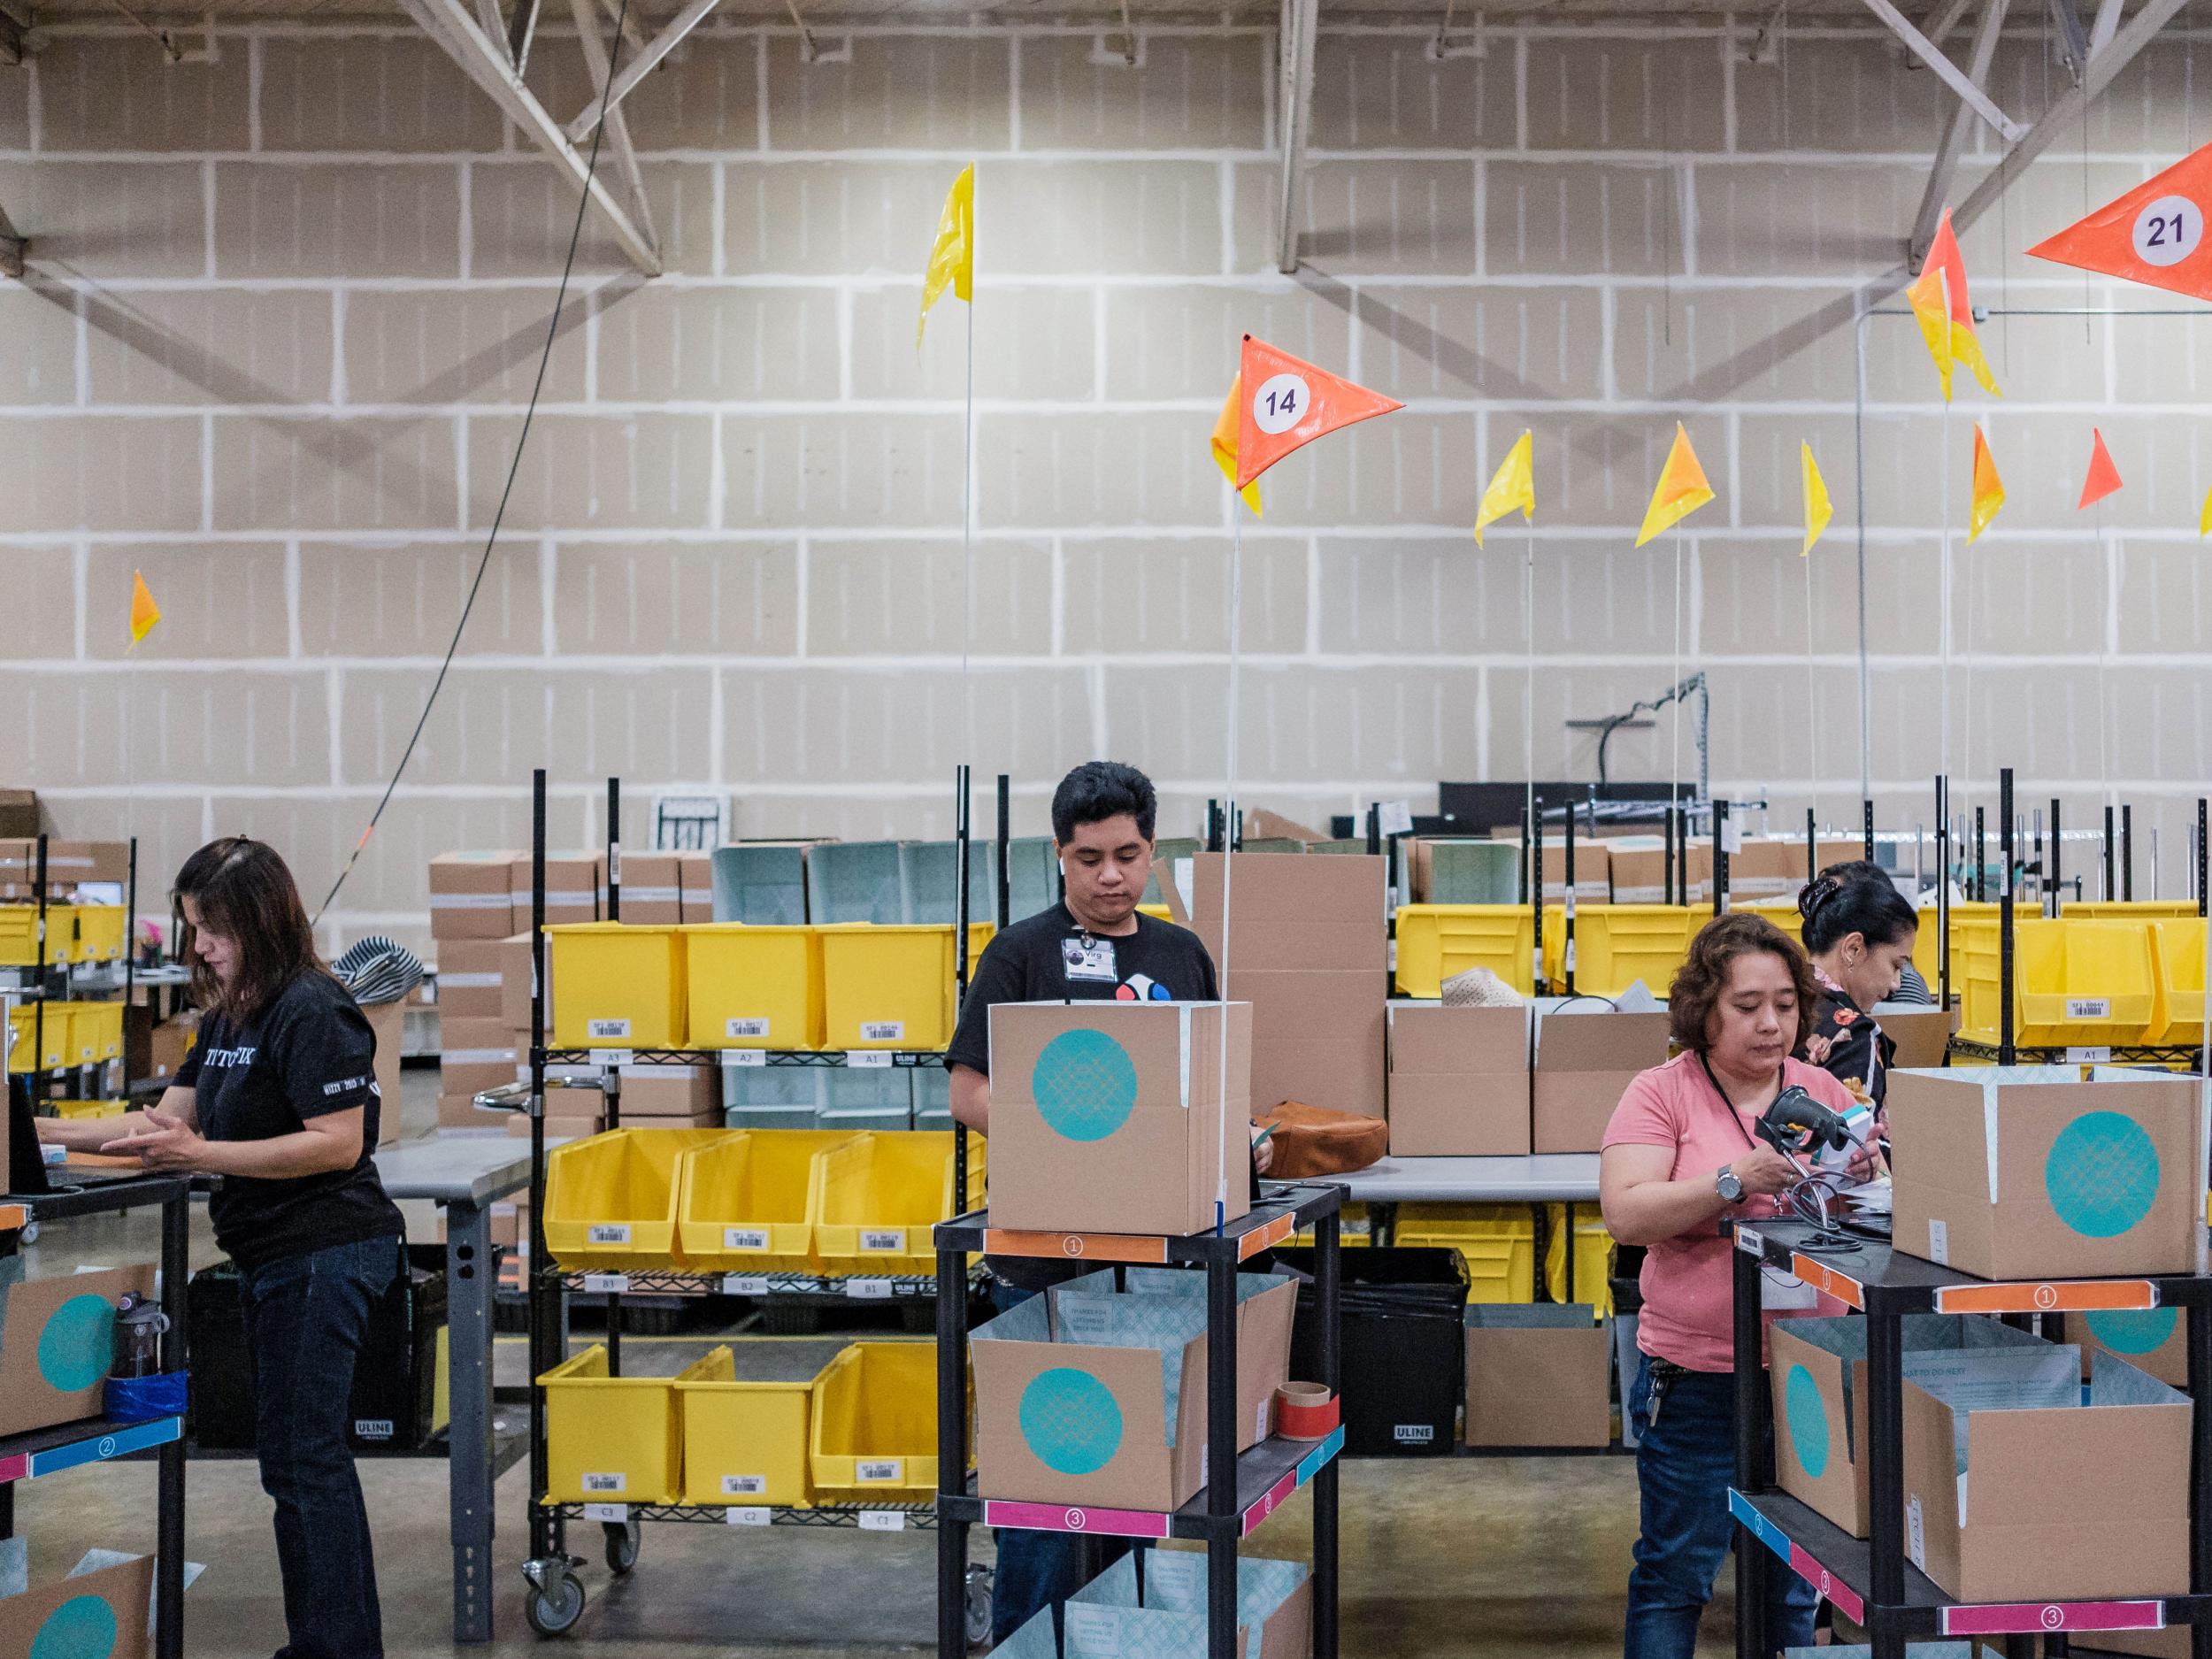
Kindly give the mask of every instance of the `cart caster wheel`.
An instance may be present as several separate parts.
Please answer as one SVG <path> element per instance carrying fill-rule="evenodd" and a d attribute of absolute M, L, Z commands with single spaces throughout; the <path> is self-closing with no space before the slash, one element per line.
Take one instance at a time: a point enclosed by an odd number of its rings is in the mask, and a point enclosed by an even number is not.
<path fill-rule="evenodd" d="M 782 1335 L 811 1335 L 819 1333 L 821 1326 L 821 1310 L 818 1307 L 771 1299 L 761 1305 L 762 1327 L 766 1333 Z"/>
<path fill-rule="evenodd" d="M 634 1570 L 639 1555 L 641 1527 L 636 1519 L 631 1518 L 622 1522 L 603 1524 L 605 1560 L 609 1570 L 617 1577 L 626 1576 Z"/>
<path fill-rule="evenodd" d="M 35 1243 L 40 1236 L 41 1224 L 35 1219 L 26 1222 L 19 1231 L 19 1240 L 20 1244 L 28 1245 Z"/>
<path fill-rule="evenodd" d="M 587 1596 L 582 1584 L 573 1572 L 564 1568 L 547 1590 L 532 1589 L 526 1598 L 525 1611 L 528 1624 L 541 1637 L 565 1634 L 575 1626 L 584 1609 Z"/>
<path fill-rule="evenodd" d="M 970 1650 L 979 1650 L 990 1645 L 993 1627 L 993 1571 L 977 1565 L 968 1568 L 964 1609 L 965 1635 Z"/>

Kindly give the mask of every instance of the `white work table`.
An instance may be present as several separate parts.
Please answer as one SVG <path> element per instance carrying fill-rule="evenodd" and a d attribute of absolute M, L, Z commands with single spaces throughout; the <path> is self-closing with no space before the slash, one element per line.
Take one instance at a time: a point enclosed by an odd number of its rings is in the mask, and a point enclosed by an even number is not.
<path fill-rule="evenodd" d="M 1599 1195 L 1597 1153 L 1502 1156 L 1386 1157 L 1356 1174 L 1329 1178 L 1345 1186 L 1350 1201 L 1371 1202 L 1595 1202 Z"/>

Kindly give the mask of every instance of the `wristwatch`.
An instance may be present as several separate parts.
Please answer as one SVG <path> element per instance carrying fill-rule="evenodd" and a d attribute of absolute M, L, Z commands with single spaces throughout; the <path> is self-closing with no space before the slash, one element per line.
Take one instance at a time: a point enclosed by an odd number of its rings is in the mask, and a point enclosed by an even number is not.
<path fill-rule="evenodd" d="M 1745 1195 L 1745 1190 L 1741 1181 L 1733 1172 L 1732 1168 L 1724 1166 L 1718 1172 L 1716 1184 L 1717 1194 L 1728 1204 L 1732 1205 L 1741 1202 Z"/>

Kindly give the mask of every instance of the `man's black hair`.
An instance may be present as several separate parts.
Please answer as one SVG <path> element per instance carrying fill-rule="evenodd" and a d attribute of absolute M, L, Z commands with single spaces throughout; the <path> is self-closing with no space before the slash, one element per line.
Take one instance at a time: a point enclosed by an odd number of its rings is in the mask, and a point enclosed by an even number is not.
<path fill-rule="evenodd" d="M 1066 775 L 1056 790 L 1050 811 L 1056 841 L 1067 845 L 1078 826 L 1124 815 L 1133 816 L 1144 841 L 1154 841 L 1157 806 L 1156 791 L 1148 777 L 1133 766 L 1110 761 L 1094 761 L 1079 765 Z"/>

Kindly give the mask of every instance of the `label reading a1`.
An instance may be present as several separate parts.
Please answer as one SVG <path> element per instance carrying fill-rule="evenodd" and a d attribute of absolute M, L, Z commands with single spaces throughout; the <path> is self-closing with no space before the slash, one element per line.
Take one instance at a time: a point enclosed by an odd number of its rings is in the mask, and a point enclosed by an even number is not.
<path fill-rule="evenodd" d="M 887 1050 L 849 1050 L 846 1056 L 848 1067 L 857 1069 L 889 1069 L 893 1063 L 891 1052 Z"/>

